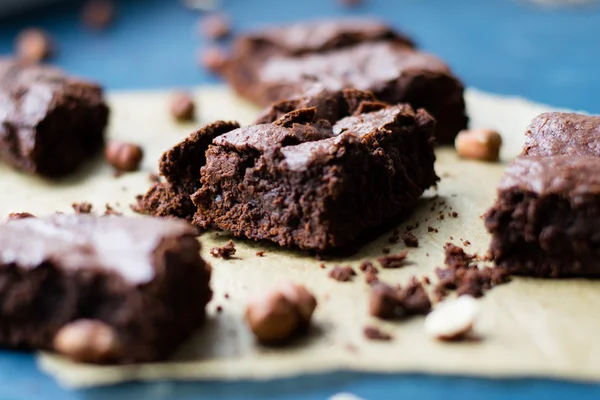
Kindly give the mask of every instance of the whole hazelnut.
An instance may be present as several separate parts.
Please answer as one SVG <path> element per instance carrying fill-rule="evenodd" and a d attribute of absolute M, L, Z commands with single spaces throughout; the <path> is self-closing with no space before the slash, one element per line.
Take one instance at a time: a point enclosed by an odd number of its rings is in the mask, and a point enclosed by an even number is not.
<path fill-rule="evenodd" d="M 62 327 L 55 336 L 53 343 L 55 351 L 63 355 L 76 362 L 97 363 L 103 363 L 110 362 L 119 357 L 122 352 L 122 345 L 114 329 L 103 322 L 96 320 L 81 319 L 70 323 Z"/>
<path fill-rule="evenodd" d="M 105 152 L 105 157 L 109 164 L 110 164 L 116 169 L 120 171 L 134 171 L 138 169 L 143 157 L 143 151 L 140 146 L 129 143 L 117 141 L 110 141 L 106 147 Z"/>
<path fill-rule="evenodd" d="M 303 286 L 291 282 L 287 282 L 282 284 L 279 290 L 289 301 L 296 305 L 298 311 L 300 316 L 300 322 L 304 325 L 308 325 L 312 317 L 312 315 L 317 306 L 317 302 L 314 296 Z"/>
<path fill-rule="evenodd" d="M 245 318 L 256 338 L 261 342 L 268 344 L 274 344 L 282 342 L 292 337 L 299 325 L 300 319 L 300 315 L 294 304 L 282 293 L 278 291 L 274 291 L 256 298 L 248 303 L 245 312 Z"/>
<path fill-rule="evenodd" d="M 455 140 L 455 145 L 458 155 L 462 158 L 493 162 L 498 161 L 502 140 L 501 136 L 498 132 L 488 129 L 472 129 L 459 132 Z"/>
<path fill-rule="evenodd" d="M 179 121 L 193 121 L 195 112 L 195 104 L 193 99 L 188 93 L 179 91 L 173 94 L 171 98 L 170 109 L 172 115 L 175 120 Z"/>
<path fill-rule="evenodd" d="M 42 30 L 33 28 L 22 31 L 16 39 L 15 51 L 17 56 L 20 61 L 29 64 L 37 64 L 51 56 L 53 52 L 53 46 L 52 41 L 48 34 Z"/>

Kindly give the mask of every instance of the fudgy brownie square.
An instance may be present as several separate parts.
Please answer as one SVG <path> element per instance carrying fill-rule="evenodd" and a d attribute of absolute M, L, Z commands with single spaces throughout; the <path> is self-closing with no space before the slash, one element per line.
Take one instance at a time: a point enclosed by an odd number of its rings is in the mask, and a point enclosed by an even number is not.
<path fill-rule="evenodd" d="M 104 132 L 107 124 L 109 110 L 103 98 L 102 88 L 96 84 L 67 76 L 60 70 L 45 66 L 23 66 L 12 60 L 0 59 L 0 158 L 15 168 L 50 178 L 62 177 L 74 171 L 82 164 L 102 150 L 104 143 Z"/>
<path fill-rule="evenodd" d="M 372 92 L 377 99 L 391 104 L 408 103 L 416 109 L 425 108 L 437 119 L 436 134 L 437 143 L 452 144 L 457 133 L 466 127 L 468 120 L 465 114 L 464 87 L 444 62 L 434 56 L 415 50 L 411 41 L 380 22 L 366 19 L 307 22 L 278 28 L 273 28 L 242 36 L 236 41 L 234 55 L 222 68 L 221 73 L 240 95 L 264 107 L 278 101 L 302 96 L 316 85 L 332 91 L 349 88 Z"/>
<path fill-rule="evenodd" d="M 547 277 L 560 277 L 579 276 L 600 277 L 600 157 L 565 155 L 552 157 L 530 156 L 517 158 L 507 169 L 498 189 L 498 199 L 485 216 L 485 224 L 492 237 L 490 250 L 498 266 L 506 268 L 510 273 Z"/>
<path fill-rule="evenodd" d="M 40 218 L 16 219 L 0 225 L 0 347 L 31 349 L 59 350 L 89 346 L 81 361 L 108 363 L 125 363 L 155 361 L 167 358 L 205 320 L 205 307 L 212 295 L 209 284 L 211 269 L 199 256 L 200 246 L 195 237 L 195 229 L 186 222 L 146 217 L 131 218 L 118 216 L 63 215 Z M 99 333 L 84 328 L 89 325 L 102 327 L 103 338 L 97 337 Z M 81 325 L 79 330 L 64 331 L 71 328 L 73 323 Z M 99 341 L 96 351 L 87 342 Z M 108 337 L 114 345 L 108 346 Z"/>
<path fill-rule="evenodd" d="M 404 214 L 411 210 L 425 189 L 435 184 L 438 179 L 434 170 L 433 133 L 435 122 L 425 110 L 414 111 L 409 105 L 390 106 L 363 101 L 353 115 L 340 119 L 332 125 L 328 120 L 315 120 L 316 108 L 300 109 L 284 115 L 273 123 L 243 127 L 216 137 L 206 152 L 206 165 L 201 169 L 200 189 L 190 198 L 198 208 L 193 222 L 202 227 L 213 226 L 247 238 L 271 240 L 279 245 L 319 251 L 348 246 L 368 231 L 390 218 Z"/>
<path fill-rule="evenodd" d="M 542 113 L 534 119 L 526 131 L 526 141 L 522 155 L 542 156 L 565 155 L 581 155 L 600 156 L 600 117 L 574 113 L 556 112 Z"/>

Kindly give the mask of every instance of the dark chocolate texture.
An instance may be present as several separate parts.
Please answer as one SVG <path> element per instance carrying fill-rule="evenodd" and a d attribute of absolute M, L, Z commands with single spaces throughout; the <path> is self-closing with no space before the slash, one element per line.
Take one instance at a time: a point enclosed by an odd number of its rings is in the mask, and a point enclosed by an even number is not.
<path fill-rule="evenodd" d="M 512 273 L 548 277 L 558 277 L 581 276 L 596 277 L 600 276 L 600 184 L 600 157 L 565 155 L 564 156 L 542 157 L 531 156 L 518 158 L 508 167 L 498 189 L 498 197 L 494 205 L 485 216 L 486 227 L 492 235 L 491 252 L 498 266 L 503 267 Z"/>
<path fill-rule="evenodd" d="M 74 171 L 82 164 L 101 151 L 104 144 L 104 131 L 107 124 L 109 110 L 103 99 L 102 88 L 96 84 L 67 76 L 56 68 L 37 66 L 23 66 L 11 60 L 0 58 L 0 158 L 15 168 L 50 178 L 62 177 Z"/>
<path fill-rule="evenodd" d="M 436 136 L 438 143 L 452 143 L 457 133 L 467 125 L 462 83 L 453 75 L 446 64 L 434 56 L 416 51 L 408 39 L 379 22 L 371 20 L 343 21 L 335 21 L 302 23 L 283 28 L 274 28 L 241 37 L 237 40 L 233 58 L 222 68 L 221 73 L 239 94 L 260 105 L 265 106 L 278 101 L 298 98 L 317 87 L 333 91 L 349 88 L 372 92 L 377 99 L 391 104 L 408 103 L 415 108 L 426 108 L 437 119 Z"/>
<path fill-rule="evenodd" d="M 158 361 L 166 358 L 204 322 L 205 306 L 212 296 L 209 285 L 210 267 L 200 257 L 194 228 L 182 221 L 154 219 L 149 217 L 132 218 L 115 216 L 62 215 L 14 220 L 0 226 L 0 347 L 53 350 L 53 339 L 57 332 L 68 323 L 81 319 L 98 320 L 112 328 L 122 343 L 123 351 L 110 361 L 116 363 Z"/>

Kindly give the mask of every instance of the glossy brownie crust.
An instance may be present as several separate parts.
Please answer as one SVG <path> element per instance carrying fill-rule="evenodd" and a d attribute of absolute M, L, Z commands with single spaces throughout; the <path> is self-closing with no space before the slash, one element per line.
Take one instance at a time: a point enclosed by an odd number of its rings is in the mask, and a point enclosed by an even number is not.
<path fill-rule="evenodd" d="M 435 57 L 415 50 L 410 40 L 398 34 L 382 23 L 367 19 L 361 20 L 312 22 L 294 25 L 284 28 L 275 28 L 243 36 L 236 42 L 234 55 L 221 72 L 239 94 L 260 105 L 265 106 L 278 101 L 302 97 L 316 85 L 332 91 L 349 88 L 372 92 L 377 99 L 391 104 L 408 103 L 416 109 L 425 108 L 437 119 L 436 136 L 437 142 L 445 144 L 452 143 L 457 133 L 467 125 L 462 83 L 453 75 L 447 65 Z"/>
<path fill-rule="evenodd" d="M 490 250 L 498 266 L 506 268 L 510 273 L 546 277 L 600 277 L 600 158 L 584 156 L 565 156 L 543 157 L 530 156 L 517 158 L 508 168 L 498 189 L 498 200 L 485 216 L 485 224 L 492 237 Z"/>
<path fill-rule="evenodd" d="M 14 168 L 51 178 L 56 178 L 69 174 L 100 151 L 104 144 L 104 131 L 107 124 L 109 110 L 104 101 L 101 87 L 93 83 L 71 78 L 54 68 L 37 66 L 22 66 L 11 60 L 0 59 L 0 157 Z"/>
<path fill-rule="evenodd" d="M 11 221 L 0 226 L 0 347 L 53 350 L 53 338 L 60 328 L 70 322 L 80 319 L 99 320 L 113 328 L 122 342 L 123 352 L 109 362 L 126 363 L 164 360 L 193 332 L 204 322 L 205 306 L 211 298 L 210 281 L 210 267 L 199 256 L 200 247 L 194 236 L 195 230 L 185 222 L 164 220 L 147 217 L 134 218 L 114 216 L 98 217 L 90 215 L 56 215 L 44 219 L 31 218 Z"/>
<path fill-rule="evenodd" d="M 217 137 L 206 153 L 206 165 L 202 168 L 200 189 L 191 197 L 198 210 L 193 221 L 201 227 L 213 226 L 254 240 L 267 239 L 284 246 L 321 251 L 350 245 L 362 235 L 390 218 L 410 211 L 425 189 L 435 184 L 437 179 L 434 169 L 433 137 L 434 121 L 423 109 L 416 112 L 408 105 L 391 106 L 363 101 L 353 115 L 337 121 L 333 126 L 326 120 L 315 120 L 316 108 L 300 109 L 284 115 L 273 123 L 241 128 Z"/>

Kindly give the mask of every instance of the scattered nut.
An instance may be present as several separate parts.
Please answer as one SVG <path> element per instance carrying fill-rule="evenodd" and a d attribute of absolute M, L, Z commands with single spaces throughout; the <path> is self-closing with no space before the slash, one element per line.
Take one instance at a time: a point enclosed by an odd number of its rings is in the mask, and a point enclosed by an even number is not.
<path fill-rule="evenodd" d="M 297 308 L 300 315 L 300 322 L 305 325 L 308 325 L 311 319 L 313 313 L 317 306 L 317 302 L 314 296 L 303 286 L 289 282 L 281 285 L 280 290 L 289 301 L 296 305 Z"/>
<path fill-rule="evenodd" d="M 173 117 L 175 119 L 178 121 L 193 121 L 195 118 L 195 104 L 193 99 L 189 93 L 179 91 L 174 93 L 171 98 L 170 106 L 170 110 Z"/>
<path fill-rule="evenodd" d="M 53 46 L 51 38 L 45 31 L 39 29 L 31 28 L 23 31 L 19 34 L 16 40 L 15 50 L 17 56 L 20 61 L 29 64 L 36 64 L 49 58 L 53 52 Z"/>
<path fill-rule="evenodd" d="M 118 358 L 122 350 L 122 346 L 118 337 L 113 328 L 101 321 L 81 319 L 70 323 L 62 327 L 55 336 L 53 345 L 55 350 L 74 361 L 80 362 L 97 363 L 106 363 Z"/>
<path fill-rule="evenodd" d="M 246 306 L 245 317 L 252 331 L 259 341 L 268 344 L 275 344 L 284 341 L 292 336 L 298 327 L 300 319 L 300 315 L 294 304 L 282 293 L 278 291 L 274 291 L 260 297 L 252 301 Z"/>
<path fill-rule="evenodd" d="M 206 17 L 201 20 L 201 28 L 202 34 L 208 38 L 213 39 L 220 39 L 225 37 L 229 35 L 231 30 L 230 22 L 226 15 L 220 14 L 213 14 Z"/>
<path fill-rule="evenodd" d="M 88 0 L 83 7 L 81 18 L 85 26 L 95 30 L 102 30 L 111 25 L 115 18 L 115 6 L 112 0 Z"/>
<path fill-rule="evenodd" d="M 296 334 L 306 330 L 309 325 L 313 313 L 317 305 L 316 298 L 303 286 L 292 283 L 284 283 L 273 290 L 254 299 L 247 304 L 245 315 L 246 320 L 254 334 L 261 343 L 268 344 L 279 344 L 291 338 Z"/>
<path fill-rule="evenodd" d="M 471 130 L 465 130 L 460 132 L 455 139 L 455 146 L 459 156 L 463 158 L 491 162 L 498 161 L 500 149 L 502 144 L 502 139 L 500 134 L 492 130 L 486 129 L 473 129 Z"/>
<path fill-rule="evenodd" d="M 4 221 L 5 223 L 13 220 L 17 220 L 29 218 L 35 218 L 35 215 L 32 214 L 27 212 L 19 212 L 15 213 L 9 213 L 5 219 Z"/>
<path fill-rule="evenodd" d="M 231 240 L 229 240 L 224 246 L 220 247 L 215 247 L 211 248 L 209 252 L 213 257 L 217 258 L 230 259 L 236 252 L 235 243 Z"/>
<path fill-rule="evenodd" d="M 137 170 L 143 157 L 143 151 L 141 147 L 134 144 L 117 141 L 110 141 L 106 147 L 105 152 L 105 157 L 109 164 L 119 171 L 126 171 L 128 172 Z"/>
<path fill-rule="evenodd" d="M 472 296 L 464 295 L 456 299 L 443 301 L 425 318 L 425 332 L 429 335 L 440 340 L 456 340 L 461 338 L 471 331 L 479 311 L 479 304 Z"/>
<path fill-rule="evenodd" d="M 210 47 L 203 51 L 200 56 L 200 62 L 202 66 L 213 73 L 217 73 L 221 71 L 224 67 L 227 62 L 227 55 L 224 50 L 218 47 Z"/>

